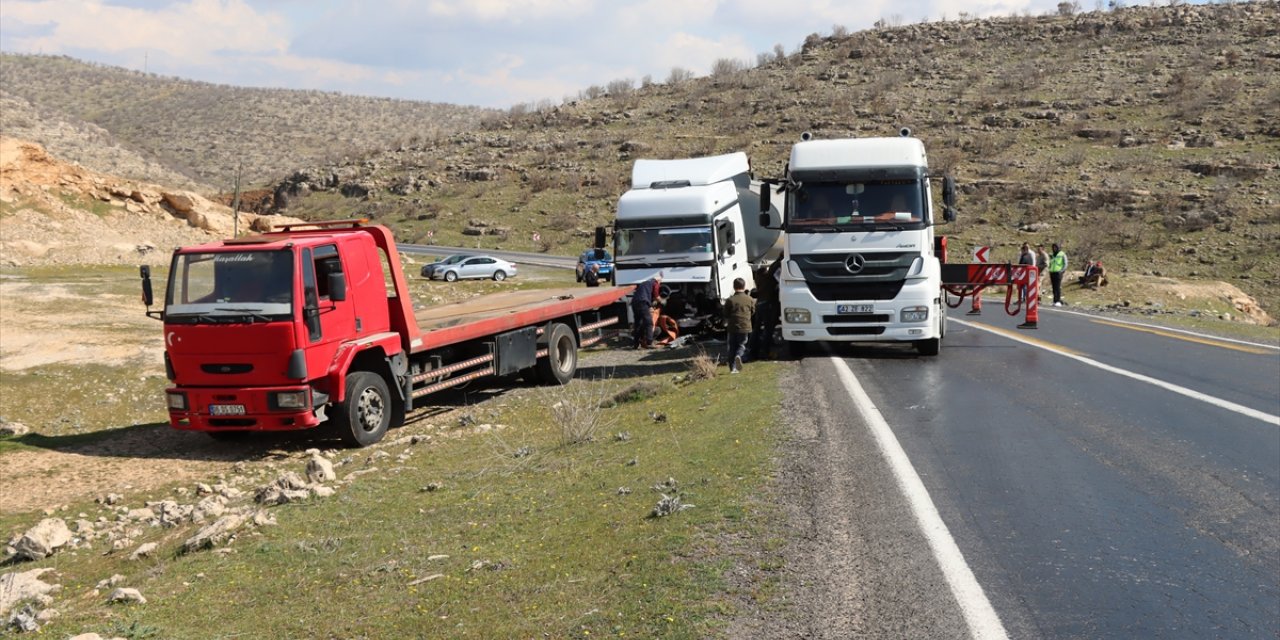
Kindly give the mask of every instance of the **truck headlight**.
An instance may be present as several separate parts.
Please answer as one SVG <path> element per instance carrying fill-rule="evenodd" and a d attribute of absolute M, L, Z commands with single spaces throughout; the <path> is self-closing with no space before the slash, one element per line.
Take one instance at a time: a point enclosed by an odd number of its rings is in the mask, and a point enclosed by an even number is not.
<path fill-rule="evenodd" d="M 793 324 L 807 324 L 811 322 L 811 315 L 809 310 L 801 308 L 784 308 L 784 317 L 787 322 Z"/>
<path fill-rule="evenodd" d="M 928 320 L 928 307 L 924 306 L 916 306 L 902 309 L 900 313 L 901 322 L 905 323 L 916 322 L 922 322 Z"/>
<path fill-rule="evenodd" d="M 307 393 L 304 389 L 298 391 L 278 392 L 274 393 L 275 406 L 281 409 L 302 409 L 307 408 Z"/>
<path fill-rule="evenodd" d="M 168 409 L 174 410 L 185 411 L 188 407 L 186 394 L 181 392 L 166 392 Z"/>

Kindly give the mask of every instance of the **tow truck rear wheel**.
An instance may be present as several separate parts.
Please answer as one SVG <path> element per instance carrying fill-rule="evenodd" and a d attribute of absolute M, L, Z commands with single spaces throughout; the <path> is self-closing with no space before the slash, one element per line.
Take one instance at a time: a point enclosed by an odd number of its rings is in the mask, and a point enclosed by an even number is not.
<path fill-rule="evenodd" d="M 534 368 L 535 374 L 541 383 L 547 385 L 565 385 L 575 376 L 578 358 L 577 350 L 578 346 L 572 330 L 566 324 L 556 323 L 551 325 L 546 334 L 547 338 L 546 345 L 548 352 L 547 356 L 538 360 Z"/>
<path fill-rule="evenodd" d="M 382 377 L 368 371 L 355 371 L 348 375 L 346 381 L 346 400 L 336 407 L 335 415 L 331 419 L 333 428 L 344 442 L 350 446 L 363 447 L 376 443 L 383 438 L 392 421 L 393 407 L 390 391 Z"/>

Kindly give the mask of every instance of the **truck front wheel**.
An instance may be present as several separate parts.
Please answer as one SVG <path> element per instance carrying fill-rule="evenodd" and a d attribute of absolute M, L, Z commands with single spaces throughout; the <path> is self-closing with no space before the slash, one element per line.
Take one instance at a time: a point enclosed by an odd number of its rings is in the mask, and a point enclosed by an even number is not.
<path fill-rule="evenodd" d="M 577 342 L 571 329 L 563 323 L 556 323 L 551 325 L 547 333 L 547 356 L 538 360 L 535 366 L 535 372 L 540 382 L 547 385 L 565 385 L 575 376 L 578 357 L 577 348 Z"/>
<path fill-rule="evenodd" d="M 362 447 L 374 444 L 383 438 L 392 421 L 393 406 L 390 392 L 383 378 L 373 373 L 365 371 L 355 371 L 348 375 L 346 381 L 346 400 L 338 406 L 332 419 L 333 427 L 341 439 L 349 446 Z"/>
<path fill-rule="evenodd" d="M 941 342 L 941 338 L 935 338 L 917 341 L 913 344 L 919 354 L 925 356 L 937 356 L 940 352 Z"/>

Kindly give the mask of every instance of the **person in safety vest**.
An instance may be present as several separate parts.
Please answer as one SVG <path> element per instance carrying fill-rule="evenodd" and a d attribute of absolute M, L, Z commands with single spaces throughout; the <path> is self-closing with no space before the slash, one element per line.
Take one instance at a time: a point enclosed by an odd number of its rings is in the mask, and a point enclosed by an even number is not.
<path fill-rule="evenodd" d="M 1063 275 L 1068 265 L 1068 258 L 1064 251 L 1063 252 L 1057 243 L 1052 245 L 1048 268 L 1050 277 L 1053 295 L 1053 306 L 1060 307 L 1066 304 L 1062 299 L 1061 291 Z"/>

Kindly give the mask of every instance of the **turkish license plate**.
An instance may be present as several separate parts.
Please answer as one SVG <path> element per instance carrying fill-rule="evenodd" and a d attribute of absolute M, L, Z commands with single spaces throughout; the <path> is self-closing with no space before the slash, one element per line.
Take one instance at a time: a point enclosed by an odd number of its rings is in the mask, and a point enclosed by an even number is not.
<path fill-rule="evenodd" d="M 211 415 L 244 415 L 246 412 L 244 405 L 220 404 L 210 404 L 209 409 Z"/>
<path fill-rule="evenodd" d="M 837 305 L 837 314 L 869 314 L 873 313 L 873 305 L 867 304 L 859 304 L 855 305 Z"/>

